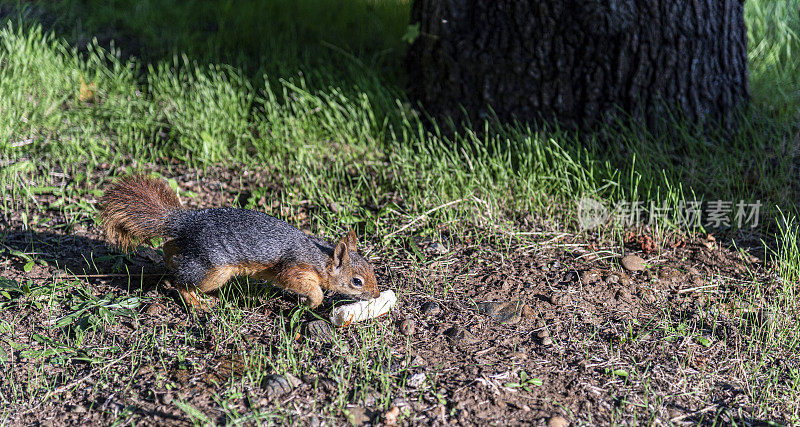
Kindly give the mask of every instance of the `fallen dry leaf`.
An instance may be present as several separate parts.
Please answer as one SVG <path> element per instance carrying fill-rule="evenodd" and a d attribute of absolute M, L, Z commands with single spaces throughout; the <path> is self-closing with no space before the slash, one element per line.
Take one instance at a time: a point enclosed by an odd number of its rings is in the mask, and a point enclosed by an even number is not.
<path fill-rule="evenodd" d="M 95 83 L 91 83 L 87 84 L 81 76 L 80 82 L 81 80 L 79 99 L 82 102 L 93 102 L 95 99 L 95 95 L 96 87 Z"/>

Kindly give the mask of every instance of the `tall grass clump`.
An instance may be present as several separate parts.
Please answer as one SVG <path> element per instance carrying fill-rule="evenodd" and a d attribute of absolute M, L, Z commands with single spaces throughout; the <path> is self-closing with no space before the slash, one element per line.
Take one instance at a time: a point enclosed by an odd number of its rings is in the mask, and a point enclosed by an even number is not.
<path fill-rule="evenodd" d="M 796 124 L 800 107 L 800 17 L 797 12 L 800 8 L 800 0 L 787 0 L 783 1 L 745 1 L 745 17 L 748 29 L 748 51 L 753 99 L 759 110 L 764 111 L 779 124 L 791 122 Z"/>
<path fill-rule="evenodd" d="M 795 352 L 800 344 L 800 324 L 797 320 L 800 313 L 800 301 L 798 301 L 798 283 L 800 283 L 800 242 L 798 238 L 800 227 L 796 216 L 786 217 L 782 213 L 778 220 L 779 228 L 777 236 L 777 247 L 772 254 L 775 266 L 776 278 L 778 282 L 777 297 L 772 308 L 774 318 L 777 324 L 775 330 L 778 335 L 778 343 Z"/>
<path fill-rule="evenodd" d="M 90 45 L 85 55 L 80 55 L 62 40 L 44 32 L 39 25 L 28 28 L 7 23 L 0 31 L 0 106 L 0 143 L 23 148 L 10 150 L 12 154 L 48 153 L 66 157 L 103 158 L 114 156 L 115 148 L 109 143 L 109 139 L 130 141 L 134 144 L 142 144 L 144 137 L 152 133 L 155 128 L 149 103 L 138 86 L 134 63 L 122 61 L 112 52 Z"/>
<path fill-rule="evenodd" d="M 231 149 L 240 149 L 252 141 L 250 117 L 254 95 L 248 80 L 232 67 L 211 65 L 207 67 L 193 66 L 185 56 L 182 63 L 175 61 L 170 67 L 163 63 L 154 68 L 150 68 L 147 75 L 149 94 L 157 107 L 158 121 L 164 126 L 161 131 L 165 138 L 178 144 L 171 150 L 184 160 L 199 163 L 212 163 L 223 162 L 231 158 Z"/>

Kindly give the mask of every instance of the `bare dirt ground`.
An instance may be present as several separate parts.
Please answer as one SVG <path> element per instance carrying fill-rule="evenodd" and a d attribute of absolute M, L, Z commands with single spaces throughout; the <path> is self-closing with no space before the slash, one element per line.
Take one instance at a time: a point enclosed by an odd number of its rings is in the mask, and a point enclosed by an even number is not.
<path fill-rule="evenodd" d="M 382 329 L 391 358 L 376 358 L 375 363 L 386 361 L 392 384 L 353 389 L 330 369 L 348 353 L 366 351 L 356 327 L 336 331 L 343 346 L 332 344 L 312 313 L 305 312 L 292 345 L 313 350 L 304 353 L 299 374 L 290 378 L 269 376 L 253 382 L 252 352 L 259 347 L 283 352 L 296 298 L 286 295 L 250 300 L 238 339 L 230 339 L 224 317 L 216 314 L 193 316 L 185 311 L 171 288 L 158 250 L 142 249 L 125 259 L 104 244 L 98 228 L 86 220 L 65 231 L 52 230 L 66 220 L 58 211 L 46 212 L 47 226 L 23 230 L 19 217 L 11 219 L 2 232 L 2 277 L 15 284 L 54 283 L 53 276 L 80 280 L 92 295 L 119 301 L 134 295 L 141 297 L 134 316 L 122 317 L 86 339 L 84 345 L 100 342 L 119 347 L 99 364 L 92 361 L 92 354 L 57 349 L 66 332 L 54 326 L 54 320 L 75 312 L 74 288 L 68 288 L 57 304 L 38 303 L 34 291 L 25 297 L 1 296 L 0 323 L 14 327 L 0 344 L 7 353 L 0 385 L 11 425 L 50 424 L 108 424 L 129 418 L 140 424 L 191 424 L 187 412 L 175 402 L 186 402 L 214 422 L 225 423 L 232 411 L 243 416 L 258 410 L 282 414 L 273 422 L 320 424 L 390 424 L 399 416 L 399 423 L 449 424 L 558 425 L 561 419 L 574 424 L 679 424 L 788 422 L 779 401 L 766 410 L 759 379 L 751 376 L 752 339 L 779 314 L 767 312 L 758 301 L 769 297 L 774 281 L 761 258 L 726 248 L 725 239 L 696 236 L 657 241 L 644 230 L 630 231 L 624 243 L 592 241 L 545 227 L 528 225 L 526 239 L 491 239 L 480 229 L 467 236 L 450 235 L 443 225 L 440 242 L 417 238 L 408 230 L 413 246 L 390 252 L 380 250 L 377 238 L 363 242 L 373 257 L 380 283 L 397 291 L 400 301 L 389 316 L 374 320 Z M 191 207 L 225 206 L 252 196 L 243 189 L 269 186 L 267 175 L 215 169 L 198 178 L 196 170 L 172 173 L 181 189 L 198 195 L 184 201 Z M 798 356 L 774 349 L 758 369 L 775 371 L 779 382 L 789 380 L 785 370 L 799 367 Z M 142 349 L 135 344 L 143 335 L 182 330 L 180 338 Z M 30 265 L 8 251 L 37 252 L 49 263 Z M 640 271 L 626 269 L 619 264 L 622 251 L 645 262 Z M 310 202 L 295 212 L 302 226 L 313 218 L 314 206 Z M 319 411 L 343 395 L 346 408 L 332 414 Z M 236 396 L 219 401 L 231 384 L 240 384 Z M 43 206 L 59 197 L 43 194 L 38 199 Z M 284 215 L 276 205 L 272 214 Z M 752 286 L 760 284 L 758 296 Z"/>

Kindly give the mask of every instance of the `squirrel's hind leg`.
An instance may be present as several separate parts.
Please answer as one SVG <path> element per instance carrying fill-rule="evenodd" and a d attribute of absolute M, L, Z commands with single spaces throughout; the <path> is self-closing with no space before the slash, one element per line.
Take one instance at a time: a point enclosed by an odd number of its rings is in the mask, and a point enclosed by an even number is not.
<path fill-rule="evenodd" d="M 182 298 L 186 304 L 199 310 L 205 311 L 209 311 L 209 302 L 202 294 L 214 291 L 220 287 L 228 281 L 232 275 L 236 274 L 236 269 L 231 266 L 223 266 L 207 268 L 198 260 L 184 258 L 175 263 L 177 257 L 173 257 L 171 263 L 173 264 L 178 283 L 178 290 Z"/>
<path fill-rule="evenodd" d="M 164 243 L 163 249 L 165 265 L 167 269 L 175 273 L 176 278 L 178 281 L 177 289 L 182 299 L 187 306 L 192 307 L 198 310 L 209 311 L 209 307 L 197 293 L 194 283 L 196 283 L 203 277 L 202 272 L 203 270 L 200 264 L 191 260 L 185 260 L 181 254 L 179 247 L 174 240 L 170 240 Z"/>

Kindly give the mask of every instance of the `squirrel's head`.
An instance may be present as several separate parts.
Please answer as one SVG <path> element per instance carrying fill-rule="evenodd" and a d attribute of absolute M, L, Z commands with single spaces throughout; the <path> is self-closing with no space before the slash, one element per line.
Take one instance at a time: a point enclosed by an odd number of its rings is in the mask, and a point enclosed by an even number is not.
<path fill-rule="evenodd" d="M 351 229 L 336 245 L 328 265 L 333 290 L 339 293 L 363 299 L 378 298 L 380 294 L 372 267 L 356 250 L 356 235 Z"/>

